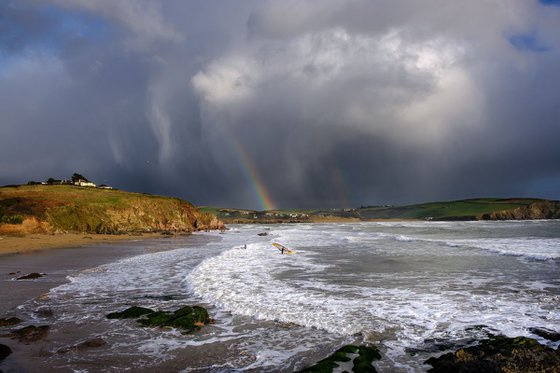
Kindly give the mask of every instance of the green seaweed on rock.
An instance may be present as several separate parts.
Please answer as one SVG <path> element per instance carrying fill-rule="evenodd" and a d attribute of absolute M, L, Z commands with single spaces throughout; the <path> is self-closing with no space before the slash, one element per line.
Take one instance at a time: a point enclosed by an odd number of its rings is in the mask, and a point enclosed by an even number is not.
<path fill-rule="evenodd" d="M 361 373 L 376 372 L 371 363 L 375 360 L 381 359 L 381 355 L 378 350 L 374 347 L 363 346 L 359 346 L 359 354 L 353 361 L 353 369 L 354 373 Z"/>
<path fill-rule="evenodd" d="M 109 319 L 118 319 L 137 318 L 142 316 L 148 314 L 154 313 L 154 311 L 148 308 L 133 306 L 123 311 L 110 313 L 106 316 Z"/>
<path fill-rule="evenodd" d="M 155 311 L 151 309 L 142 307 L 134 306 L 120 312 L 114 312 L 107 315 L 107 319 L 125 319 L 132 318 L 137 319 L 138 324 L 145 327 L 151 327 L 174 328 L 178 329 L 185 333 L 197 330 L 201 327 L 213 321 L 205 308 L 198 306 L 184 306 L 174 311 Z"/>
<path fill-rule="evenodd" d="M 560 372 L 560 351 L 541 344 L 534 339 L 523 337 L 511 338 L 499 335 L 482 341 L 477 345 L 459 349 L 454 352 L 431 358 L 425 362 L 433 367 L 428 371 L 434 373 L 469 372 L 507 372 L 511 373 L 540 372 Z"/>
<path fill-rule="evenodd" d="M 202 307 L 196 306 L 185 306 L 173 312 L 167 312 L 161 311 L 146 315 L 146 317 L 139 320 L 140 325 L 148 327 L 165 327 L 176 328 L 186 332 L 188 332 L 196 330 L 212 321 L 209 316 L 207 310 Z"/>
<path fill-rule="evenodd" d="M 376 371 L 372 364 L 373 360 L 378 360 L 382 357 L 376 347 L 360 346 L 348 345 L 339 349 L 328 357 L 318 362 L 314 365 L 303 370 L 300 372 L 319 373 L 332 373 L 334 369 L 339 367 L 338 363 L 342 363 L 352 361 L 353 363 L 352 372 L 357 373 L 375 373 Z M 357 354 L 357 356 L 353 359 L 347 355 L 350 354 Z"/>

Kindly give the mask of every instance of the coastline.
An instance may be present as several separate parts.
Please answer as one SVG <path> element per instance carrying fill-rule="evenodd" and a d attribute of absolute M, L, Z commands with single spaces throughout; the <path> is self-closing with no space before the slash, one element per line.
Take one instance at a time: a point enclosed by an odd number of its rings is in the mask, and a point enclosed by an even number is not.
<path fill-rule="evenodd" d="M 271 287 L 260 289 L 264 305 L 273 310 L 281 309 L 281 305 L 267 302 L 277 299 L 272 290 L 278 288 L 273 281 L 260 281 L 258 274 L 286 265 L 293 269 L 293 263 L 302 263 L 298 270 L 300 278 L 280 271 L 277 280 L 315 280 L 309 277 L 305 250 L 292 257 L 277 255 L 268 245 L 275 238 L 258 235 L 267 227 L 235 227 L 224 235 L 211 233 L 163 239 L 143 239 L 54 250 L 42 250 L 30 253 L 0 256 L 0 282 L 9 287 L 11 307 L 0 300 L 1 317 L 18 317 L 24 321 L 21 325 L 50 325 L 50 334 L 40 341 L 26 344 L 6 338 L 0 341 L 14 351 L 0 366 L 5 371 L 41 371 L 46 362 L 59 372 L 71 366 L 77 370 L 99 370 L 100 360 L 109 370 L 178 371 L 189 365 L 199 371 L 213 366 L 250 367 L 263 366 L 258 354 L 262 351 L 276 351 L 277 343 L 287 343 L 288 355 L 259 355 L 282 358 L 274 365 L 280 373 L 300 369 L 324 358 L 342 345 L 363 342 L 362 337 L 367 337 L 367 343 L 389 340 L 396 337 L 373 327 L 360 337 L 330 335 L 323 329 L 277 321 L 274 315 L 264 320 L 253 319 L 250 314 L 235 317 L 215 310 L 211 298 L 203 302 L 187 290 L 184 276 L 202 260 L 245 241 L 251 245 L 248 251 L 227 250 L 233 255 L 223 255 L 220 261 L 212 259 L 198 271 L 198 275 L 187 280 L 189 286 L 212 285 L 215 277 L 223 287 L 219 294 L 227 294 L 232 283 L 247 284 L 245 296 L 237 299 L 252 307 L 253 291 L 265 283 Z M 368 236 L 368 232 L 380 230 L 393 235 L 382 235 L 380 243 L 391 246 L 371 257 L 371 250 L 359 246 L 354 253 L 363 252 L 356 269 L 367 273 L 382 273 L 388 265 L 402 273 L 414 268 L 421 290 L 425 296 L 417 299 L 431 305 L 430 291 L 424 293 L 425 286 L 433 287 L 433 294 L 439 294 L 440 288 L 425 276 L 426 270 L 454 271 L 447 277 L 454 287 L 458 286 L 453 274 L 457 268 L 484 268 L 494 268 L 494 262 L 505 268 L 515 268 L 527 264 L 513 256 L 497 257 L 474 253 L 467 256 L 450 256 L 439 250 L 430 253 L 420 253 L 417 260 L 394 251 L 397 246 L 416 247 L 416 242 L 398 239 L 418 230 L 413 223 L 408 232 L 391 232 L 391 226 L 375 226 L 355 234 L 357 238 Z M 207 308 L 217 323 L 190 337 L 127 328 L 134 322 L 107 322 L 102 315 L 134 305 L 167 310 L 183 304 L 196 304 Z M 330 245 L 337 250 L 324 250 L 322 237 L 344 237 L 340 229 L 351 235 L 356 227 L 320 227 L 293 235 L 296 226 L 285 224 L 271 229 L 290 235 L 294 245 L 317 246 L 321 251 L 309 250 L 311 254 L 323 252 L 345 257 L 336 244 Z M 448 339 L 426 340 L 416 346 L 420 358 L 404 358 L 420 370 L 423 360 L 440 353 L 431 354 L 433 348 L 443 346 L 452 350 L 465 347 L 462 335 Z M 86 273 L 79 286 L 50 302 L 42 294 L 83 270 L 111 262 L 117 262 Z M 395 355 L 390 355 L 384 342 L 379 342 L 382 359 L 375 364 L 378 369 L 392 371 Z M 32 280 L 15 281 L 19 274 L 8 274 L 9 266 L 26 274 L 31 272 L 48 273 L 45 277 Z M 477 285 L 477 295 L 484 291 L 481 302 L 501 287 L 500 282 L 493 281 L 491 286 Z M 393 308 L 392 324 L 409 331 L 398 306 Z M 485 331 L 493 329 L 493 324 L 480 325 L 482 329 L 466 333 L 481 342 L 486 338 Z M 329 327 L 346 328 L 350 323 L 338 323 L 338 314 L 325 307 L 324 314 L 334 316 Z M 517 302 L 517 294 L 532 296 L 525 292 L 512 292 L 508 282 L 503 282 L 506 296 Z M 462 301 L 454 302 L 455 290 L 442 306 L 452 305 L 451 310 L 462 310 Z M 338 262 L 337 257 L 317 257 L 315 265 Z M 430 315 L 419 314 L 418 325 L 429 325 Z M 375 309 L 377 300 L 360 299 L 368 309 Z M 509 337 L 535 335 L 517 328 Z M 253 282 L 236 275 L 251 272 L 257 274 Z M 539 322 L 537 327 L 546 331 L 551 325 Z M 106 343 L 100 346 L 86 346 L 89 341 Z M 505 272 L 491 270 L 487 276 L 501 275 Z M 231 339 L 226 330 L 236 330 L 236 338 Z M 392 289 L 394 280 L 387 278 L 385 283 Z M 518 232 L 518 225 L 510 224 L 508 229 Z M 472 323 L 462 320 L 466 332 Z M 222 337 L 216 342 L 206 343 L 216 336 Z M 288 289 L 284 294 L 290 298 L 294 293 Z M 26 303 L 24 296 L 37 299 Z M 392 296 L 400 301 L 401 295 L 397 292 Z M 471 292 L 469 283 L 465 282 L 465 290 Z M 316 309 L 312 301 L 309 307 L 314 313 Z M 417 280 L 407 285 L 414 289 Z M 354 268 L 345 272 L 353 276 Z M 554 268 L 547 271 L 554 277 Z M 501 315 L 502 310 L 490 310 Z M 159 361 L 162 352 L 167 357 Z M 451 253 L 458 249 L 447 247 Z M 306 345 L 310 350 L 299 350 Z"/>
<path fill-rule="evenodd" d="M 91 245 L 108 244 L 121 242 L 164 238 L 170 236 L 165 236 L 160 233 L 146 233 L 135 235 L 112 235 L 100 234 L 78 233 L 65 233 L 63 234 L 31 234 L 23 236 L 0 236 L 0 258 L 5 255 L 16 254 L 28 254 L 34 252 L 45 250 L 67 248 L 74 248 L 86 245 Z"/>
<path fill-rule="evenodd" d="M 41 296 L 53 288 L 69 281 L 67 277 L 75 273 L 126 258 L 151 252 L 176 249 L 182 247 L 206 243 L 210 238 L 208 236 L 196 235 L 163 236 L 159 234 L 146 234 L 139 236 L 117 236 L 72 234 L 55 236 L 43 241 L 32 237 L 10 237 L 22 241 L 14 241 L 19 245 L 23 245 L 27 242 L 32 242 L 28 247 L 18 247 L 19 251 L 12 246 L 0 246 L 0 283 L 3 290 L 0 294 L 0 318 L 17 314 L 16 307 L 31 299 Z M 16 280 L 17 277 L 25 275 L 30 273 L 40 273 L 45 275 L 41 278 L 28 280 Z M 83 239 L 84 235 L 92 239 Z M 4 239 L 9 242 L 13 240 Z"/>

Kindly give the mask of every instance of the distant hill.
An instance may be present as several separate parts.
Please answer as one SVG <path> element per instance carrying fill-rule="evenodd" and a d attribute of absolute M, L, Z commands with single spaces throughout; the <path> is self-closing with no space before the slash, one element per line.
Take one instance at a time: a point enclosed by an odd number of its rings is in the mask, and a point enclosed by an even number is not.
<path fill-rule="evenodd" d="M 517 198 L 509 199 L 487 198 L 443 202 L 436 202 L 403 206 L 364 207 L 355 211 L 363 219 L 412 219 L 435 220 L 516 220 L 549 219 L 560 218 L 560 202 L 540 199 Z"/>
<path fill-rule="evenodd" d="M 282 223 L 344 221 L 394 220 L 434 220 L 438 221 L 453 220 L 520 220 L 543 219 L 560 219 L 560 202 L 540 199 L 518 198 L 503 199 L 495 198 L 480 198 L 475 199 L 417 204 L 404 206 L 368 206 L 355 209 L 279 210 L 267 211 L 261 211 L 225 208 L 215 208 L 205 207 L 201 210 L 215 214 L 221 220 L 227 223 Z"/>
<path fill-rule="evenodd" d="M 65 185 L 23 185 L 0 188 L 0 234 L 55 233 L 73 232 L 88 233 L 114 234 L 158 232 L 189 232 L 210 229 L 223 229 L 223 224 L 214 215 L 200 211 L 189 203 L 178 198 L 166 197 L 121 191 Z"/>

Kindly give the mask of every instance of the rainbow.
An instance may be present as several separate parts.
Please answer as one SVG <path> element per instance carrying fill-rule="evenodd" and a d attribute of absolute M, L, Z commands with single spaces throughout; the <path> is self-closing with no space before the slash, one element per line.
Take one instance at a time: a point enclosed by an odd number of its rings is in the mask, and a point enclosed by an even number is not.
<path fill-rule="evenodd" d="M 254 164 L 245 150 L 237 140 L 232 135 L 230 137 L 232 148 L 238 158 L 241 169 L 245 177 L 251 186 L 251 188 L 256 196 L 262 210 L 272 210 L 276 209 L 275 205 L 270 196 L 264 183 L 260 177 Z"/>
<path fill-rule="evenodd" d="M 349 190 L 345 181 L 346 179 L 343 174 L 340 167 L 336 164 L 334 164 L 331 169 L 330 180 L 333 187 L 337 194 L 338 200 L 337 202 L 343 206 L 343 207 L 347 207 L 351 206 L 349 203 L 346 191 Z"/>

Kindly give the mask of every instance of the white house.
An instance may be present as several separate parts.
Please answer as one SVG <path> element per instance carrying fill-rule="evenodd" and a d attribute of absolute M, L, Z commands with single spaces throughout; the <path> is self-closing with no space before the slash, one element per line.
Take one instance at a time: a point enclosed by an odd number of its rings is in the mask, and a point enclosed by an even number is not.
<path fill-rule="evenodd" d="M 79 180 L 74 183 L 74 185 L 75 185 L 83 187 L 96 187 L 96 185 L 95 183 L 83 180 Z"/>

